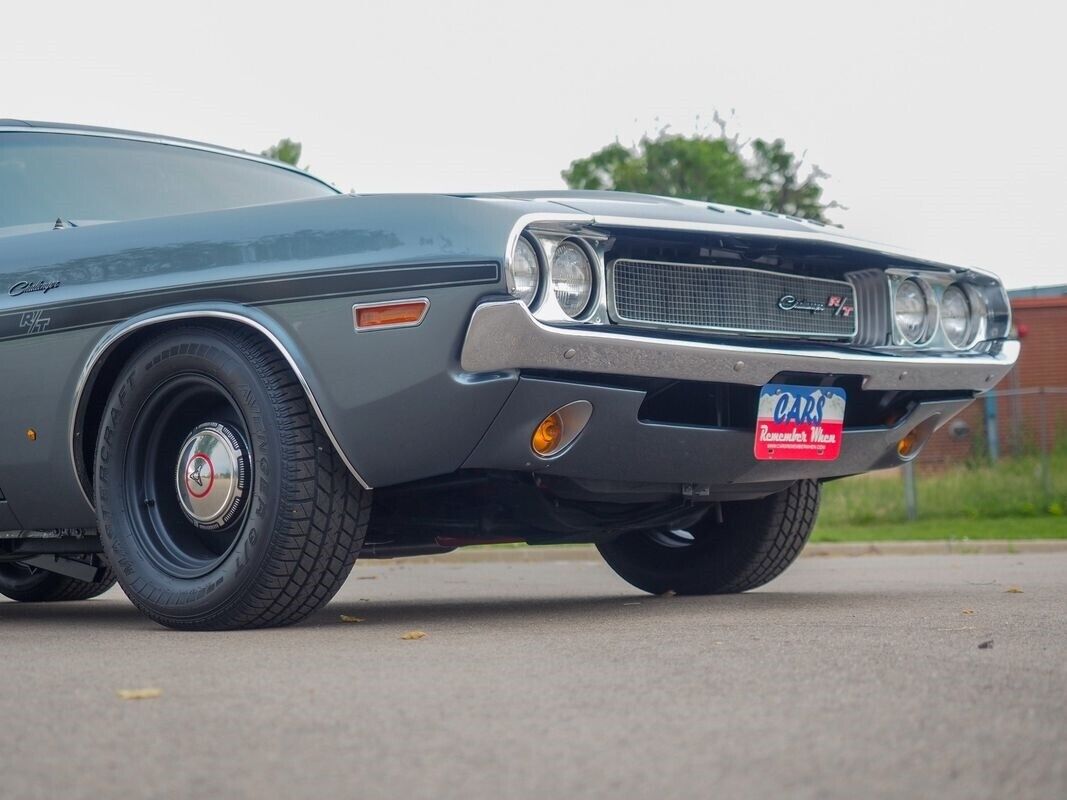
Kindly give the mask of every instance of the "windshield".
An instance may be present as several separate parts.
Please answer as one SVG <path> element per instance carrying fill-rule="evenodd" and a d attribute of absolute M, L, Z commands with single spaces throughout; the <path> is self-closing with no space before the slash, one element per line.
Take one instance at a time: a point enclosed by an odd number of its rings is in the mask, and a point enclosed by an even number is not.
<path fill-rule="evenodd" d="M 169 144 L 84 135 L 30 131 L 0 132 L 0 229 L 66 220 L 125 220 L 172 215 L 334 195 L 336 191 L 314 178 L 289 169 L 235 156 Z"/>

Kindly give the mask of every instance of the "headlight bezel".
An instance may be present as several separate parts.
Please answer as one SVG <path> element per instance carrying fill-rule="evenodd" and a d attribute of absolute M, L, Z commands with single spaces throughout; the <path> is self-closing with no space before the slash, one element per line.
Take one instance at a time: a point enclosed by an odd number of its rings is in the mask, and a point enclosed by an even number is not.
<path fill-rule="evenodd" d="M 1011 317 L 1010 305 L 1007 293 L 999 279 L 992 275 L 975 269 L 933 269 L 891 267 L 885 271 L 888 291 L 887 299 L 890 331 L 889 346 L 906 350 L 960 352 L 972 350 L 983 342 L 1003 338 L 1008 335 Z M 896 318 L 896 298 L 900 286 L 909 280 L 917 283 L 927 291 L 927 304 L 932 303 L 937 314 L 930 314 L 923 338 L 916 342 L 909 341 L 903 334 Z M 946 331 L 942 317 L 945 294 L 953 285 L 964 293 L 970 311 L 966 336 L 958 342 L 953 341 Z"/>
<path fill-rule="evenodd" d="M 505 268 L 505 284 L 510 295 L 524 303 L 529 308 L 533 308 L 540 300 L 545 282 L 547 260 L 543 249 L 539 241 L 534 237 L 521 233 L 516 239 L 509 253 Z M 516 266 L 518 253 L 523 246 L 527 247 L 533 255 L 535 266 L 534 274 L 536 279 L 532 292 L 529 292 L 529 300 L 525 296 L 525 292 L 521 294 L 516 291 Z"/>
<path fill-rule="evenodd" d="M 552 292 L 557 307 L 571 320 L 579 321 L 585 318 L 590 311 L 596 297 L 598 286 L 598 262 L 596 254 L 585 241 L 577 237 L 567 237 L 555 243 L 550 256 L 547 270 L 548 274 L 547 282 Z M 561 251 L 566 248 L 578 251 L 583 257 L 588 276 L 584 300 L 579 308 L 572 313 L 564 304 L 556 287 L 556 263 Z"/>
<path fill-rule="evenodd" d="M 899 339 L 901 344 L 915 347 L 922 346 L 930 342 L 938 328 L 939 320 L 939 305 L 930 284 L 925 278 L 914 275 L 908 275 L 894 284 L 891 297 L 891 316 L 895 334 Z M 913 285 L 918 291 L 924 303 L 922 326 L 915 337 L 909 336 L 902 327 L 898 319 L 898 301 L 901 291 L 905 288 Z"/>
<path fill-rule="evenodd" d="M 972 347 L 980 336 L 986 314 L 981 298 L 976 290 L 969 285 L 958 281 L 954 282 L 944 287 L 939 299 L 939 327 L 947 343 L 956 350 L 966 350 Z M 944 312 L 946 305 L 946 297 L 953 291 L 958 292 L 963 298 L 966 308 L 965 325 L 962 338 L 957 342 L 953 337 L 945 323 L 947 318 Z"/>
<path fill-rule="evenodd" d="M 536 299 L 529 307 L 533 316 L 542 323 L 563 326 L 585 324 L 605 324 L 609 322 L 606 292 L 604 250 L 611 238 L 608 234 L 580 226 L 544 223 L 522 229 L 519 234 L 534 243 L 541 260 L 541 280 Z M 572 244 L 581 250 L 588 268 L 591 285 L 581 309 L 564 309 L 557 296 L 553 279 L 553 263 L 557 248 L 564 244 Z"/>

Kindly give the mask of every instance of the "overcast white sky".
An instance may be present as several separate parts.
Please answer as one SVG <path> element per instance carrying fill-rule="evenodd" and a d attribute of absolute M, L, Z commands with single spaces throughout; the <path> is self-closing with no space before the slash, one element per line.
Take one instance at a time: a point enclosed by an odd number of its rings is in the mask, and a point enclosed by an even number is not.
<path fill-rule="evenodd" d="M 561 168 L 617 138 L 627 144 L 664 125 L 686 132 L 708 123 L 714 110 L 734 111 L 742 136 L 780 137 L 832 174 L 825 195 L 850 207 L 831 216 L 853 234 L 906 247 L 949 261 L 997 270 L 1011 287 L 1067 282 L 1067 259 L 1063 242 L 1067 189 L 1067 115 L 1064 104 L 1066 14 L 1059 2 L 667 2 L 347 2 L 77 3 L 7 0 L 0 15 L 0 116 L 114 126 L 175 135 L 258 151 L 286 135 L 302 141 L 311 170 L 347 190 L 375 192 L 562 188 Z"/>

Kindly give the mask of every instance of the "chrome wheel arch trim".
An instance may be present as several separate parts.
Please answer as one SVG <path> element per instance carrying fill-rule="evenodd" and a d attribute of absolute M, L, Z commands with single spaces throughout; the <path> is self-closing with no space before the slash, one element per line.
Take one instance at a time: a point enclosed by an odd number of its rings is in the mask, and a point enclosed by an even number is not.
<path fill-rule="evenodd" d="M 153 326 L 177 321 L 220 320 L 238 323 L 254 330 L 265 338 L 284 358 L 299 382 L 317 419 L 322 426 L 332 446 L 350 473 L 365 490 L 372 488 L 350 461 L 332 430 L 304 374 L 293 355 L 277 335 L 267 326 L 244 311 L 236 309 L 197 308 L 150 312 L 122 323 L 111 330 L 93 347 L 79 376 L 74 393 L 68 432 L 70 462 L 80 490 L 89 507 L 96 509 L 90 494 L 77 458 L 79 412 L 82 406 L 83 398 L 98 368 L 117 345 L 134 333 Z"/>

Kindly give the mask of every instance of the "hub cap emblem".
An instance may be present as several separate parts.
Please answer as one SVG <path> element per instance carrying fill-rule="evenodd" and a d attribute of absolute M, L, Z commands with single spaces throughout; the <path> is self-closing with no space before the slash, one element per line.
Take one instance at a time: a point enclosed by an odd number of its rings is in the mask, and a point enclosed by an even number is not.
<path fill-rule="evenodd" d="M 193 431 L 182 446 L 178 459 L 176 488 L 180 507 L 188 520 L 201 529 L 210 530 L 224 528 L 238 517 L 244 506 L 250 471 L 246 448 L 236 431 L 221 423 L 206 423 Z"/>
<path fill-rule="evenodd" d="M 187 476 L 187 487 L 191 496 L 200 500 L 208 495 L 213 487 L 215 477 L 214 469 L 209 457 L 203 453 L 196 453 L 189 464 Z"/>

